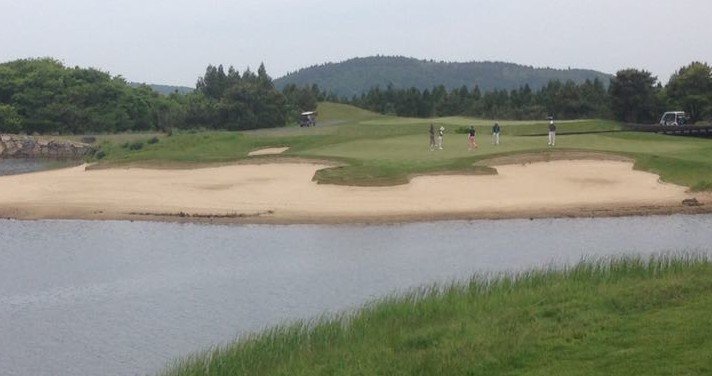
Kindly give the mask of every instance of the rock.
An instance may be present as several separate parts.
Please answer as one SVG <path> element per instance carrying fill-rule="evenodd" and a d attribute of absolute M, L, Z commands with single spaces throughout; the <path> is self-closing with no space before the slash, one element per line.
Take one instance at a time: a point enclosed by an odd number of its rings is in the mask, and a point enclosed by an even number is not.
<path fill-rule="evenodd" d="M 695 198 L 692 198 L 688 199 L 684 199 L 681 203 L 685 206 L 701 206 L 702 204 Z"/>
<path fill-rule="evenodd" d="M 0 135 L 0 157 L 31 158 L 43 157 L 60 158 L 77 158 L 89 155 L 94 151 L 94 147 L 85 144 L 67 141 L 48 140 L 39 140 L 35 138 L 26 136 Z"/>

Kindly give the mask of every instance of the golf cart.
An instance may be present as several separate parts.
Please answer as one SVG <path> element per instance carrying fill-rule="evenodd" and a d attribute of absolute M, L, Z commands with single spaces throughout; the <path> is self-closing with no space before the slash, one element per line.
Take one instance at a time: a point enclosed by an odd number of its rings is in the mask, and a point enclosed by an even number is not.
<path fill-rule="evenodd" d="M 679 126 L 686 125 L 688 120 L 684 112 L 680 111 L 672 111 L 670 112 L 665 112 L 662 116 L 660 120 L 659 124 L 663 126 Z"/>
<path fill-rule="evenodd" d="M 308 111 L 300 114 L 300 118 L 299 123 L 300 123 L 300 127 L 305 127 L 316 126 L 317 111 Z"/>

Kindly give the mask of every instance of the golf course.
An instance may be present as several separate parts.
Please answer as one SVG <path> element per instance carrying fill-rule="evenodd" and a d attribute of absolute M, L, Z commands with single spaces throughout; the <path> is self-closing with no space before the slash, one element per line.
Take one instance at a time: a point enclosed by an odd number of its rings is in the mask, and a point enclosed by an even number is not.
<path fill-rule="evenodd" d="M 188 130 L 174 130 L 168 133 L 133 133 L 94 135 L 96 152 L 81 166 L 0 177 L 0 216 L 18 219 L 128 220 L 287 224 L 384 223 L 468 219 L 591 217 L 709 213 L 712 202 L 712 144 L 711 139 L 625 131 L 623 124 L 607 120 L 557 121 L 556 146 L 547 146 L 548 121 L 501 121 L 501 145 L 494 145 L 491 138 L 492 120 L 457 117 L 421 119 L 379 115 L 347 105 L 324 102 L 318 106 L 319 119 L 316 127 L 287 127 L 236 132 Z M 430 285 L 382 297 L 359 308 L 242 334 L 235 342 L 176 356 L 161 375 L 462 374 L 572 375 L 595 374 L 626 375 L 706 374 L 712 371 L 712 328 L 709 320 L 712 267 L 707 254 L 675 253 L 647 257 L 625 256 L 585 260 L 573 265 L 493 275 L 475 275 L 471 280 Z M 429 125 L 444 129 L 443 149 L 429 147 Z M 466 130 L 475 125 L 478 147 L 469 150 Z M 64 136 L 73 142 L 88 136 Z"/>
<path fill-rule="evenodd" d="M 712 43 L 712 0 L 613 1 L 540 3 L 528 1 L 249 1 L 70 1 L 7 1 L 0 10 L 0 203 L 0 376 L 102 375 L 107 376 L 313 376 L 547 376 L 712 375 Z"/>
<path fill-rule="evenodd" d="M 344 104 L 320 103 L 317 127 L 288 127 L 237 132 L 175 130 L 166 134 L 134 133 L 95 136 L 97 151 L 87 164 L 65 169 L 4 177 L 0 192 L 0 214 L 4 217 L 23 219 L 121 219 L 237 222 L 244 223 L 301 223 L 392 222 L 455 219 L 475 219 L 608 216 L 708 212 L 712 182 L 712 145 L 708 139 L 622 131 L 622 124 L 606 120 L 559 121 L 555 146 L 547 146 L 547 121 L 502 121 L 501 145 L 494 145 L 490 137 L 493 121 L 460 117 L 417 119 L 379 115 Z M 430 150 L 428 136 L 429 124 L 444 128 L 443 149 Z M 468 149 L 467 129 L 474 124 L 478 137 L 478 148 Z"/>
<path fill-rule="evenodd" d="M 320 171 L 314 178 L 318 183 L 366 186 L 387 186 L 407 183 L 411 176 L 434 173 L 459 173 L 490 174 L 493 170 L 474 164 L 495 157 L 532 153 L 545 159 L 555 158 L 560 151 L 580 151 L 608 153 L 635 159 L 635 169 L 659 174 L 663 181 L 690 187 L 694 191 L 712 190 L 712 143 L 705 139 L 643 133 L 623 132 L 620 124 L 609 120 L 581 120 L 557 122 L 557 147 L 547 148 L 547 121 L 502 121 L 502 144 L 495 147 L 491 142 L 491 127 L 495 121 L 457 117 L 426 119 L 389 117 L 346 105 L 324 102 L 319 105 L 319 125 L 315 128 L 301 128 L 294 126 L 276 129 L 241 132 L 206 132 L 178 133 L 168 137 L 159 136 L 160 142 L 153 144 L 146 143 L 153 135 L 127 134 L 98 137 L 106 156 L 95 167 L 139 166 L 144 167 L 196 167 L 246 160 L 250 151 L 272 147 L 290 147 L 279 156 L 331 161 L 341 166 Z M 445 128 L 444 150 L 430 153 L 428 149 L 428 128 L 431 123 Z M 479 148 L 471 153 L 467 148 L 466 130 L 471 124 L 476 126 Z M 131 150 L 132 143 L 144 143 L 140 150 Z"/>

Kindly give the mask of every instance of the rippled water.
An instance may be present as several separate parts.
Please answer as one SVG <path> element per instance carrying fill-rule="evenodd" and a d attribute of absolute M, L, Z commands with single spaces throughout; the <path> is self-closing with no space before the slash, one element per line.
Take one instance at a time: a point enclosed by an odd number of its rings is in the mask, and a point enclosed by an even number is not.
<path fill-rule="evenodd" d="M 376 297 L 428 283 L 466 278 L 474 273 L 510 270 L 576 262 L 585 256 L 643 254 L 682 250 L 712 253 L 712 216 L 672 216 L 639 218 L 465 221 L 369 226 L 260 225 L 236 226 L 126 222 L 56 221 L 0 221 L 0 375 L 131 375 L 157 372 L 172 359 L 283 321 L 353 308 Z"/>

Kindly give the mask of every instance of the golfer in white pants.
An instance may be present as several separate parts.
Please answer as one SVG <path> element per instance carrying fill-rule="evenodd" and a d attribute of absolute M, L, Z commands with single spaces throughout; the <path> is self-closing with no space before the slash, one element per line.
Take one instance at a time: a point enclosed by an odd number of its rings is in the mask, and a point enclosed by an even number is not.
<path fill-rule="evenodd" d="M 443 139 L 445 128 L 441 126 L 439 129 L 438 134 L 438 148 L 439 150 L 443 150 Z"/>
<path fill-rule="evenodd" d="M 556 132 L 556 127 L 553 120 L 550 120 L 549 126 L 548 141 L 548 146 L 555 146 Z"/>

